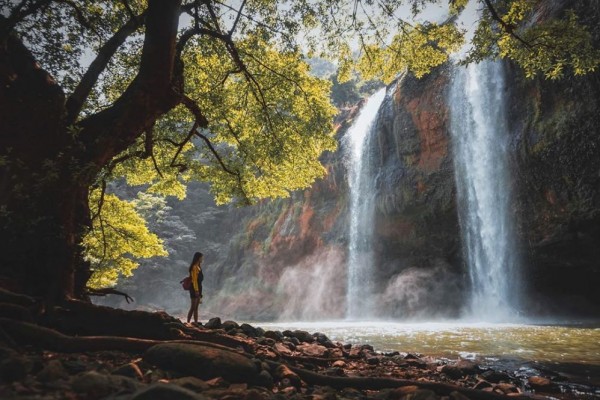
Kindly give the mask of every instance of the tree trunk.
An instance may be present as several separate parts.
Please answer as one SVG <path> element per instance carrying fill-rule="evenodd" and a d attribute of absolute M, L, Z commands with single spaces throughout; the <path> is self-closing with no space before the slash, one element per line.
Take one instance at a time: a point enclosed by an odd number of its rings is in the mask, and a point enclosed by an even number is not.
<path fill-rule="evenodd" d="M 88 198 L 88 190 L 102 168 L 114 157 L 129 147 L 164 114 L 181 102 L 182 83 L 182 66 L 175 63 L 180 0 L 149 0 L 146 14 L 144 46 L 138 75 L 113 106 L 68 126 L 64 92 L 52 76 L 42 69 L 31 53 L 14 33 L 5 34 L 0 29 L 0 285 L 38 297 L 52 303 L 68 298 L 83 298 L 86 283 L 90 276 L 89 265 L 83 261 L 80 244 L 85 232 L 91 225 Z"/>
<path fill-rule="evenodd" d="M 73 168 L 73 139 L 62 122 L 64 114 L 64 94 L 51 76 L 43 70 L 18 38 L 10 34 L 0 49 L 0 108 L 2 112 L 0 116 L 0 176 L 0 262 L 1 274 L 24 292 L 52 301 L 75 295 L 74 281 L 75 263 L 80 254 L 79 245 L 83 230 L 88 221 L 87 190 L 85 183 L 80 182 Z"/>

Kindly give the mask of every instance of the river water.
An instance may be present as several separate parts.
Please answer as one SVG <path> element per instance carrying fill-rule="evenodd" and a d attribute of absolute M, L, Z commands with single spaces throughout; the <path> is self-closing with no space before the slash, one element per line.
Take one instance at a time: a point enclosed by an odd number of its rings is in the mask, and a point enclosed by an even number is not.
<path fill-rule="evenodd" d="M 598 374 L 594 378 L 600 382 L 600 323 L 580 323 L 567 325 L 535 324 L 506 324 L 447 322 L 423 323 L 404 323 L 380 321 L 358 322 L 342 321 L 330 322 L 297 322 L 257 323 L 256 326 L 272 330 L 304 330 L 312 333 L 321 332 L 325 334 L 332 340 L 347 343 L 371 344 L 375 350 L 385 352 L 396 351 L 452 359 L 460 358 L 477 360 L 483 364 L 518 369 L 530 364 L 546 365 L 556 370 L 560 364 L 574 368 L 580 366 L 590 374 Z"/>

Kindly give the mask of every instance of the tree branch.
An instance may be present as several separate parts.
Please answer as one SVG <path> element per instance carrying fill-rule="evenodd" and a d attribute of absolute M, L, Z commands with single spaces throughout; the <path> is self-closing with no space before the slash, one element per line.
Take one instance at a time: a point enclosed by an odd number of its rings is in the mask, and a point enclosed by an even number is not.
<path fill-rule="evenodd" d="M 174 145 L 178 147 L 176 152 L 171 161 L 170 166 L 173 167 L 178 167 L 180 170 L 180 172 L 184 172 L 181 170 L 187 168 L 184 164 L 180 164 L 176 163 L 176 160 L 186 144 L 192 139 L 195 134 L 198 127 L 198 123 L 196 121 L 186 137 L 182 142 L 178 143 L 174 142 L 175 141 L 167 140 L 167 141 Z"/>
<path fill-rule="evenodd" d="M 100 49 L 96 57 L 92 62 L 83 76 L 81 80 L 66 103 L 67 115 L 67 124 L 71 124 L 75 122 L 83 106 L 93 87 L 96 83 L 101 73 L 104 71 L 113 55 L 129 36 L 135 32 L 144 23 L 144 14 L 131 19 L 120 28 Z"/>
<path fill-rule="evenodd" d="M 80 138 L 87 151 L 81 161 L 85 163 L 93 162 L 100 168 L 106 165 L 116 155 L 124 151 L 161 116 L 179 104 L 180 98 L 176 89 L 184 83 L 175 64 L 177 31 L 179 19 L 181 13 L 180 0 L 149 0 L 145 16 L 145 32 L 139 71 L 125 91 L 114 103 L 111 107 L 90 116 L 79 122 L 82 129 Z M 90 179 L 94 178 L 94 171 L 91 171 Z"/>
<path fill-rule="evenodd" d="M 121 292 L 113 288 L 104 288 L 98 289 L 87 287 L 86 290 L 88 295 L 93 296 L 99 296 L 103 297 L 109 294 L 113 294 L 123 296 L 128 304 L 135 301 L 134 300 L 133 298 L 127 294 L 123 292 Z"/>
<path fill-rule="evenodd" d="M 34 2 L 28 7 L 24 9 L 23 8 L 26 2 L 27 1 L 21 1 L 12 11 L 8 18 L 0 16 L 0 37 L 3 38 L 7 35 L 14 29 L 17 24 L 30 15 L 34 14 L 40 9 L 45 6 L 49 5 L 53 0 L 41 0 Z"/>
<path fill-rule="evenodd" d="M 237 27 L 237 25 L 242 15 L 243 8 L 245 7 L 246 1 L 247 0 L 243 0 L 243 1 L 237 13 L 236 18 L 232 26 L 232 27 L 228 33 L 228 36 L 231 37 L 235 31 Z"/>
<path fill-rule="evenodd" d="M 103 179 L 101 183 L 101 188 L 100 199 L 99 199 L 97 212 L 96 212 L 91 216 L 91 220 L 93 221 L 100 215 L 102 208 L 104 204 L 104 200 L 106 192 L 107 184 L 105 179 Z"/>
<path fill-rule="evenodd" d="M 512 36 L 528 48 L 531 49 L 533 46 L 522 38 L 514 31 L 516 27 L 514 25 L 506 23 L 500 16 L 490 0 L 483 0 L 491 15 L 493 20 L 497 21 L 505 32 Z"/>

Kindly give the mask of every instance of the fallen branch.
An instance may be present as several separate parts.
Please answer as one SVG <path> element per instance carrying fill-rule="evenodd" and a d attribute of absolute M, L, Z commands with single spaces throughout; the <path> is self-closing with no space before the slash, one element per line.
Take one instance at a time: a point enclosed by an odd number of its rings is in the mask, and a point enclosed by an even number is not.
<path fill-rule="evenodd" d="M 89 288 L 86 288 L 87 294 L 91 296 L 105 296 L 109 294 L 113 294 L 123 296 L 128 304 L 131 302 L 135 302 L 133 298 L 127 294 L 123 292 L 121 292 L 113 288 L 103 288 L 99 289 L 91 288 L 87 287 Z"/>

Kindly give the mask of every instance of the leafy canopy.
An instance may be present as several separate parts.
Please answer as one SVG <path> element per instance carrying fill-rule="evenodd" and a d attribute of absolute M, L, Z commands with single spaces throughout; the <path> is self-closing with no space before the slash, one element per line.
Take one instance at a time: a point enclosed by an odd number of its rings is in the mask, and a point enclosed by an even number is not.
<path fill-rule="evenodd" d="M 318 156 L 335 148 L 332 121 L 335 111 L 329 100 L 330 82 L 311 76 L 305 56 L 318 56 L 337 60 L 340 84 L 354 77 L 391 81 L 406 68 L 419 77 L 448 60 L 450 54 L 463 47 L 466 33 L 456 22 L 469 0 L 449 0 L 446 23 L 424 21 L 425 10 L 436 0 L 286 0 L 183 0 L 177 44 L 177 66 L 183 65 L 183 102 L 154 122 L 136 142 L 104 166 L 90 192 L 90 208 L 96 217 L 84 242 L 89 260 L 97 272 L 91 284 L 98 286 L 113 284 L 119 275 L 128 276 L 136 265 L 135 258 L 166 255 L 159 239 L 148 230 L 133 201 L 122 200 L 102 187 L 119 178 L 154 195 L 184 197 L 189 180 L 209 181 L 217 203 L 252 204 L 262 198 L 286 197 L 290 191 L 305 188 L 326 173 Z M 86 0 L 0 0 L 3 22 L 14 22 L 16 33 L 22 37 L 41 64 L 59 80 L 67 95 L 78 92 L 90 73 L 97 74 L 90 91 L 84 95 L 81 113 L 72 123 L 71 131 L 77 136 L 79 122 L 119 101 L 140 70 L 147 0 L 94 1 Z M 522 67 L 529 78 L 541 74 L 554 80 L 568 73 L 585 74 L 598 68 L 600 53 L 592 46 L 589 30 L 572 11 L 555 20 L 540 13 L 543 0 L 471 0 L 481 9 L 465 62 L 475 62 L 488 57 L 509 58 Z"/>

